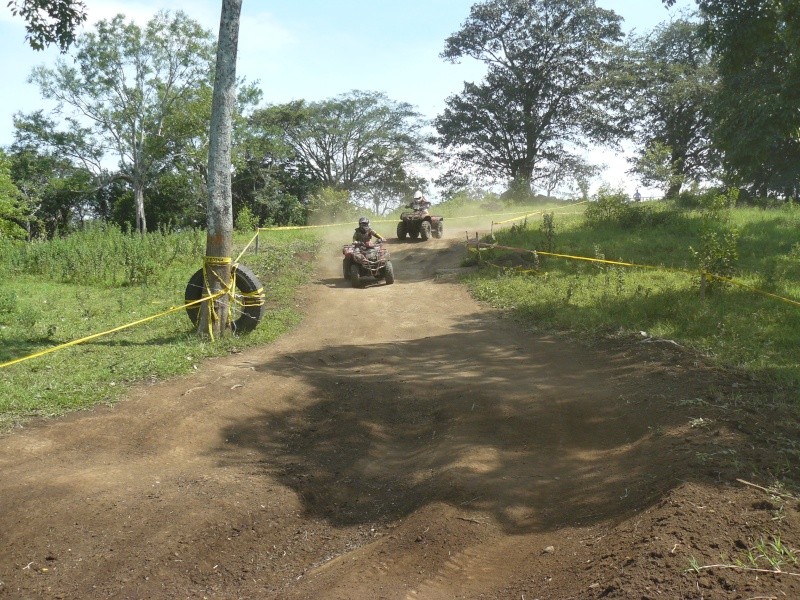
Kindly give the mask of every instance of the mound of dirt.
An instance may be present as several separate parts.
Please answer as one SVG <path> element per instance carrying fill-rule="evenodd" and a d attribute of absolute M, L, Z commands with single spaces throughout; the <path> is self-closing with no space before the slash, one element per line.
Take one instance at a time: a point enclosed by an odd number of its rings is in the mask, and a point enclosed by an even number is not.
<path fill-rule="evenodd" d="M 123 402 L 21 429 L 0 438 L 0 598 L 439 599 L 692 599 L 799 598 L 800 502 L 786 490 L 769 488 L 777 477 L 797 477 L 796 425 L 773 407 L 754 403 L 761 395 L 751 382 L 710 368 L 676 346 L 651 340 L 609 340 L 590 345 L 556 336 L 531 333 L 474 301 L 448 274 L 459 268 L 463 250 L 454 238 L 391 245 L 397 283 L 353 289 L 340 277 L 340 244 L 333 241 L 323 256 L 317 280 L 305 292 L 303 325 L 273 345 L 206 362 L 195 375 L 137 388 Z M 762 441 L 780 439 L 784 454 Z"/>

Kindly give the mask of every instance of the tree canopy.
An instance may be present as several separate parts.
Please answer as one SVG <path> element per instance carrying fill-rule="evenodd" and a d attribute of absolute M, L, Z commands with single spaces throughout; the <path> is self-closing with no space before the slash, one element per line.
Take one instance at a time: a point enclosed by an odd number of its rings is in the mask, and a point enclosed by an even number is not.
<path fill-rule="evenodd" d="M 9 0 L 8 5 L 13 15 L 22 17 L 26 23 L 26 39 L 31 47 L 35 50 L 41 50 L 52 44 L 58 45 L 62 52 L 66 51 L 75 40 L 75 31 L 86 19 L 86 6 L 81 0 Z"/>
<path fill-rule="evenodd" d="M 5 153 L 0 152 L 0 238 L 25 239 L 26 231 L 19 223 L 25 219 L 24 211 L 20 207 L 21 194 L 11 178 L 10 167 L 10 162 Z"/>
<path fill-rule="evenodd" d="M 711 179 L 718 163 L 711 141 L 712 125 L 711 104 L 716 88 L 716 72 L 699 24 L 682 19 L 658 26 L 650 35 L 634 40 L 634 58 L 626 64 L 624 81 L 630 98 L 630 110 L 625 114 L 631 123 L 639 151 L 634 163 L 633 172 L 637 173 L 645 184 L 663 186 L 668 197 L 676 197 L 685 182 L 698 182 Z"/>
<path fill-rule="evenodd" d="M 513 181 L 515 187 L 529 189 L 532 182 L 555 170 L 555 164 L 564 157 L 567 147 L 611 140 L 616 134 L 604 105 L 600 83 L 613 58 L 613 50 L 622 37 L 619 16 L 612 11 L 598 8 L 593 0 L 487 0 L 472 7 L 469 17 L 459 30 L 446 40 L 443 58 L 454 62 L 466 56 L 487 63 L 488 73 L 481 83 L 465 83 L 462 93 L 447 98 L 445 111 L 435 119 L 439 146 L 456 164 L 456 170 L 470 169 L 479 176 L 503 176 Z"/>
<path fill-rule="evenodd" d="M 100 21 L 92 32 L 79 36 L 70 51 L 70 62 L 60 59 L 54 68 L 43 66 L 35 68 L 30 80 L 38 85 L 44 97 L 59 102 L 54 117 L 66 109 L 63 121 L 39 120 L 37 127 L 34 118 L 27 118 L 29 135 L 37 135 L 41 146 L 54 149 L 81 162 L 98 176 L 109 167 L 109 158 L 119 162 L 114 175 L 130 184 L 134 199 L 136 228 L 140 231 L 147 231 L 144 192 L 157 175 L 190 158 L 198 141 L 207 139 L 214 46 L 211 34 L 181 11 L 174 13 L 160 12 L 142 28 L 119 15 L 109 21 Z"/>
<path fill-rule="evenodd" d="M 293 163 L 298 174 L 313 181 L 315 188 L 325 187 L 347 191 L 355 198 L 374 205 L 375 198 L 398 198 L 420 184 L 420 179 L 413 170 L 426 156 L 420 116 L 411 105 L 392 101 L 381 93 L 355 90 L 334 98 L 317 102 L 298 101 L 266 108 L 255 113 L 252 120 L 272 143 L 272 147 Z"/>
<path fill-rule="evenodd" d="M 771 0 L 702 0 L 699 4 L 708 40 L 714 51 L 718 64 L 720 84 L 714 105 L 715 127 L 714 142 L 723 154 L 726 174 L 731 183 L 748 188 L 760 195 L 777 195 L 797 198 L 800 193 L 800 76 L 800 3 Z"/>

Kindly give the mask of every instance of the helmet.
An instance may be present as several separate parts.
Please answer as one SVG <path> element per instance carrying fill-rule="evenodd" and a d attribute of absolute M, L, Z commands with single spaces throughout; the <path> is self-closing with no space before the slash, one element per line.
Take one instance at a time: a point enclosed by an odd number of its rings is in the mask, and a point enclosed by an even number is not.
<path fill-rule="evenodd" d="M 363 216 L 359 218 L 358 224 L 361 229 L 366 229 L 369 227 L 370 223 L 369 219 Z"/>
<path fill-rule="evenodd" d="M 421 191 L 419 190 L 417 190 L 414 194 L 414 199 L 417 200 L 422 199 L 423 195 Z"/>

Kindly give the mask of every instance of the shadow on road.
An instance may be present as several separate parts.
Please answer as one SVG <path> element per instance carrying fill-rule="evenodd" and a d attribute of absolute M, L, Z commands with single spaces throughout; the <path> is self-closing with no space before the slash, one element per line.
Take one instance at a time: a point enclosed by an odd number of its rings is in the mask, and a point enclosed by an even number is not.
<path fill-rule="evenodd" d="M 604 350 L 591 350 L 555 338 L 522 336 L 510 324 L 476 316 L 451 334 L 368 346 L 340 344 L 315 351 L 286 354 L 256 367 L 259 371 L 303 380 L 315 390 L 308 397 L 292 399 L 296 408 L 287 412 L 266 411 L 258 418 L 234 423 L 222 432 L 222 462 L 247 460 L 244 456 L 255 456 L 259 470 L 297 491 L 309 513 L 342 525 L 391 521 L 409 515 L 427 503 L 441 502 L 493 517 L 511 534 L 624 517 L 651 504 L 688 472 L 688 461 L 695 451 L 690 432 L 667 407 L 671 401 L 699 396 L 713 384 L 706 375 L 683 376 L 679 390 L 667 371 L 655 365 L 645 369 L 637 358 Z"/>

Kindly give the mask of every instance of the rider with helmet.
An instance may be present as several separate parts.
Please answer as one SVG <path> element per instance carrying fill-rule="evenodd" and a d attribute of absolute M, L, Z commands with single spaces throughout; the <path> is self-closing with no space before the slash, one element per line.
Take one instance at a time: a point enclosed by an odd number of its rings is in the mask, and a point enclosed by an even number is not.
<path fill-rule="evenodd" d="M 385 241 L 383 237 L 370 227 L 370 222 L 368 218 L 364 216 L 359 218 L 358 224 L 358 228 L 356 228 L 353 237 L 353 241 L 356 242 L 366 243 L 370 241 L 372 237 L 374 237 L 381 241 Z"/>
<path fill-rule="evenodd" d="M 413 199 L 407 207 L 413 210 L 425 210 L 430 207 L 431 203 L 426 199 L 421 190 L 417 190 L 414 195 Z"/>

